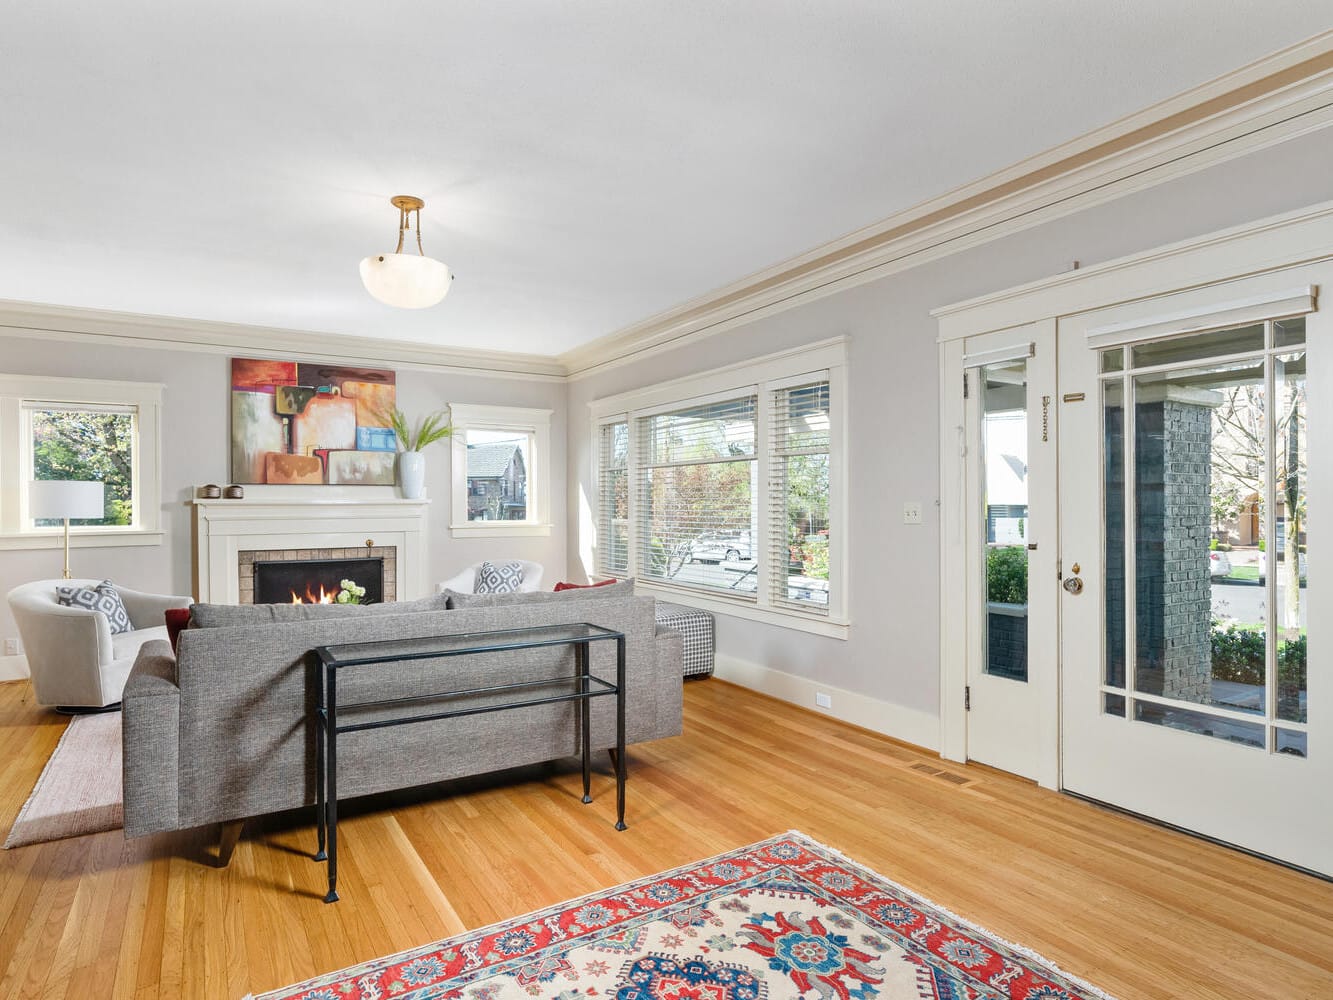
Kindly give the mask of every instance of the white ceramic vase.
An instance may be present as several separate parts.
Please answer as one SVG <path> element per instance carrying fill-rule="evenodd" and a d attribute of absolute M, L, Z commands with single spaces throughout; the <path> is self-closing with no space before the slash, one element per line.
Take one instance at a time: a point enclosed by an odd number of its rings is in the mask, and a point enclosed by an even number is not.
<path fill-rule="evenodd" d="M 425 486 L 425 464 L 424 455 L 418 451 L 404 451 L 399 454 L 399 479 L 402 496 L 408 499 L 419 499 L 423 497 Z"/>

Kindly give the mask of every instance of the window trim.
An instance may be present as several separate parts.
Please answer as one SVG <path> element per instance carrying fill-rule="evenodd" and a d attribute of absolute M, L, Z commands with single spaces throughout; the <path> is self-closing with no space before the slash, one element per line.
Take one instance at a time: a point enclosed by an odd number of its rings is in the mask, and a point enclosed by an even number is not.
<path fill-rule="evenodd" d="M 161 544 L 161 413 L 164 384 L 157 383 L 0 374 L 0 550 L 59 548 L 63 543 L 63 528 L 24 528 L 27 521 L 26 480 L 22 477 L 27 464 L 25 431 L 29 424 L 22 407 L 25 401 L 94 405 L 133 406 L 136 410 L 136 445 L 135 522 L 134 526 L 71 526 L 70 547 L 107 547 Z"/>
<path fill-rule="evenodd" d="M 754 498 L 760 509 L 763 561 L 755 599 L 731 599 L 726 596 L 641 578 L 638 573 L 638 553 L 636 495 L 632 485 L 630 491 L 629 575 L 636 577 L 636 588 L 666 600 L 735 617 L 846 640 L 850 630 L 847 553 L 851 551 L 848 501 L 846 337 L 839 337 L 720 368 L 703 375 L 689 376 L 590 401 L 592 515 L 584 526 L 592 537 L 593 562 L 597 566 L 601 504 L 600 437 L 603 425 L 625 421 L 630 422 L 628 472 L 632 483 L 639 470 L 634 420 L 705 401 L 753 392 L 760 396 L 757 456 L 760 483 L 768 482 L 769 440 L 766 393 L 796 384 L 816 374 L 829 382 L 830 396 L 830 523 L 834 528 L 830 543 L 830 600 L 826 614 L 773 603 L 762 581 L 770 575 L 772 555 L 766 543 L 767 494 Z"/>
<path fill-rule="evenodd" d="M 450 533 L 455 537 L 549 536 L 551 532 L 550 514 L 552 498 L 550 494 L 551 443 L 550 426 L 552 410 L 545 409 L 469 404 L 450 404 L 450 420 L 454 432 L 451 438 L 451 475 L 452 495 Z M 466 434 L 467 430 L 510 431 L 532 435 L 531 458 L 527 470 L 528 502 L 528 519 L 521 521 L 467 521 Z"/>

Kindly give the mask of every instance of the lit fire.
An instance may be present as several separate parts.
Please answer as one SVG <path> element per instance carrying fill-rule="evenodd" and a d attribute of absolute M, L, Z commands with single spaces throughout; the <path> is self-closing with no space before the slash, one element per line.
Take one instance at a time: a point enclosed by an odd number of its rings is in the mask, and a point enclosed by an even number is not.
<path fill-rule="evenodd" d="M 292 604 L 302 604 L 306 603 L 317 604 L 333 604 L 338 590 L 326 590 L 321 583 L 317 595 L 307 586 L 304 597 L 300 596 L 294 591 L 290 591 Z"/>

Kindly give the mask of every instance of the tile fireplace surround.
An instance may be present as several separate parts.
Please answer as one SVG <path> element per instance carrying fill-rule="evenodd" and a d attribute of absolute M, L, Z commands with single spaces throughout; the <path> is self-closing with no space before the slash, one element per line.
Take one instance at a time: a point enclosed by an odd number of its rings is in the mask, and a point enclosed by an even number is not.
<path fill-rule="evenodd" d="M 239 581 L 239 603 L 244 604 L 254 603 L 255 591 L 254 568 L 256 563 L 275 561 L 320 561 L 369 558 L 382 560 L 382 573 L 381 586 L 384 602 L 396 602 L 396 546 L 364 546 L 358 548 L 322 548 L 243 550 L 238 552 Z M 357 582 L 365 582 L 358 578 Z"/>
<path fill-rule="evenodd" d="M 252 602 L 253 562 L 269 559 L 384 557 L 385 599 L 410 600 L 428 595 L 425 559 L 425 515 L 429 500 L 405 500 L 393 497 L 362 500 L 351 498 L 306 499 L 298 497 L 264 497 L 239 500 L 194 500 L 194 584 L 197 601 L 235 604 Z"/>

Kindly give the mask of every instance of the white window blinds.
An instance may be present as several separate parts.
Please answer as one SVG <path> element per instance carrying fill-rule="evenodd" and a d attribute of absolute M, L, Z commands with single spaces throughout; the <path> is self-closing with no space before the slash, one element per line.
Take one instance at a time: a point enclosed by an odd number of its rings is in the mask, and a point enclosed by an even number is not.
<path fill-rule="evenodd" d="M 629 570 L 629 424 L 626 419 L 601 425 L 599 430 L 598 539 L 596 566 L 598 572 L 605 576 L 626 576 Z"/>
<path fill-rule="evenodd" d="M 823 380 L 772 390 L 768 472 L 768 546 L 770 557 L 769 587 L 771 603 L 826 614 L 829 606 L 830 486 L 830 382 Z"/>
<path fill-rule="evenodd" d="M 756 588 L 757 396 L 747 396 L 706 402 L 673 411 L 636 418 L 638 461 L 636 489 L 636 540 L 639 577 L 704 590 L 721 591 L 754 599 Z"/>

